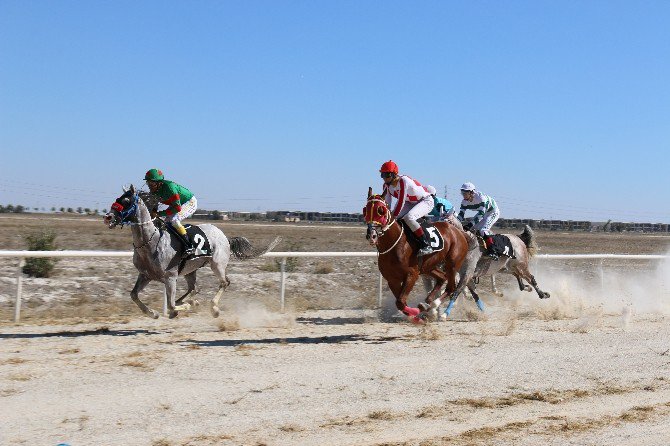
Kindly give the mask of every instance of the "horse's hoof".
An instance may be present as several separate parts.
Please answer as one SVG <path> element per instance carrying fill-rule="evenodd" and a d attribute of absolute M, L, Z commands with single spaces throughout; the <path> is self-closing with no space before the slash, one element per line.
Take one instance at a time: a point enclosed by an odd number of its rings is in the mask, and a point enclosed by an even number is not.
<path fill-rule="evenodd" d="M 149 317 L 153 319 L 157 319 L 159 318 L 159 314 L 158 312 L 154 310 L 150 310 L 150 314 L 148 314 Z"/>
<path fill-rule="evenodd" d="M 179 313 L 177 312 L 179 311 L 170 311 L 168 317 L 171 319 L 173 319 L 177 317 Z"/>
<path fill-rule="evenodd" d="M 417 315 L 418 316 L 408 316 L 408 320 L 413 324 L 418 325 L 422 325 L 426 323 L 421 317 Z"/>
<path fill-rule="evenodd" d="M 439 320 L 441 322 L 446 322 L 447 320 L 447 315 L 443 313 L 443 314 L 440 315 Z"/>
<path fill-rule="evenodd" d="M 435 322 L 438 318 L 438 313 L 437 309 L 433 308 L 421 314 L 420 317 L 426 321 L 429 322 Z"/>
<path fill-rule="evenodd" d="M 504 297 L 504 293 L 500 292 L 495 292 L 494 295 L 498 297 Z"/>
<path fill-rule="evenodd" d="M 429 305 L 423 302 L 422 302 L 418 304 L 418 307 L 421 312 L 425 312 L 430 309 Z"/>
<path fill-rule="evenodd" d="M 219 308 L 217 307 L 212 307 L 211 309 L 211 313 L 214 318 L 218 318 L 220 314 Z"/>
<path fill-rule="evenodd" d="M 548 292 L 544 292 L 543 295 L 540 296 L 541 299 L 546 299 L 550 297 L 550 294 Z"/>

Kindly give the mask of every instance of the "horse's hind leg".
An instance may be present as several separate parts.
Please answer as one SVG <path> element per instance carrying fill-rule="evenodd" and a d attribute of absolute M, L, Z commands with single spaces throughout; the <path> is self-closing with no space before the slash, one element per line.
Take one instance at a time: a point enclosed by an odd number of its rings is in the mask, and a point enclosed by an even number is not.
<path fill-rule="evenodd" d="M 187 283 L 187 289 L 186 293 L 176 300 L 175 304 L 178 305 L 188 296 L 191 294 L 195 295 L 199 292 L 196 286 L 196 271 L 194 271 L 184 276 Z M 195 305 L 196 303 L 192 298 L 189 302 Z"/>
<path fill-rule="evenodd" d="M 219 288 L 217 292 L 211 302 L 211 306 L 210 310 L 213 317 L 216 318 L 219 316 L 220 312 L 218 305 L 220 299 L 222 295 L 226 288 L 230 285 L 230 281 L 227 276 L 225 272 L 228 260 L 227 258 L 223 259 L 218 259 L 218 262 L 213 260 L 210 264 L 211 269 L 214 274 L 219 280 Z"/>
<path fill-rule="evenodd" d="M 528 281 L 538 294 L 539 298 L 544 299 L 550 297 L 550 294 L 541 290 L 538 285 L 533 275 L 531 274 L 526 266 L 518 268 L 519 274 L 527 281 Z"/>
<path fill-rule="evenodd" d="M 521 291 L 528 291 L 528 292 L 532 291 L 532 288 L 529 286 L 524 284 L 522 279 L 520 275 L 516 274 L 513 275 L 516 277 L 520 290 Z"/>
<path fill-rule="evenodd" d="M 151 280 L 144 275 L 143 274 L 139 274 L 135 285 L 133 289 L 130 294 L 132 299 L 135 303 L 142 311 L 146 315 L 155 319 L 159 318 L 159 313 L 152 309 L 146 306 L 139 298 L 139 292 L 141 292 Z"/>
<path fill-rule="evenodd" d="M 221 281 L 217 292 L 211 302 L 211 313 L 214 318 L 218 317 L 220 313 L 220 310 L 218 306 L 219 300 L 226 288 L 230 285 L 230 281 L 227 276 L 224 275 L 224 280 Z"/>
<path fill-rule="evenodd" d="M 493 293 L 493 294 L 499 297 L 503 297 L 504 294 L 497 289 L 496 284 L 495 274 L 493 274 L 490 276 L 491 280 L 491 289 Z"/>
<path fill-rule="evenodd" d="M 475 302 L 478 308 L 482 311 L 484 311 L 484 308 L 483 303 L 479 297 L 475 290 L 476 288 L 475 284 L 471 282 L 466 286 L 472 295 L 473 299 Z"/>

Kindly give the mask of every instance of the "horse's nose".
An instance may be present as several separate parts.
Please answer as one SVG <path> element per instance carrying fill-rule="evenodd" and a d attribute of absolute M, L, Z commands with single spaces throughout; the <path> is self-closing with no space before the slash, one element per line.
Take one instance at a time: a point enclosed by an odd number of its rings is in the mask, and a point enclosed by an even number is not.
<path fill-rule="evenodd" d="M 108 213 L 103 216 L 103 221 L 105 225 L 110 226 L 113 220 L 113 215 L 110 213 Z"/>

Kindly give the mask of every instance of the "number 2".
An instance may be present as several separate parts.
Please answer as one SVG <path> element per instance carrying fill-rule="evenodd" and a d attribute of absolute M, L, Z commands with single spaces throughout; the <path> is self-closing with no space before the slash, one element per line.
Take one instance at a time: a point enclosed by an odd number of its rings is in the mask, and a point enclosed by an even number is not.
<path fill-rule="evenodd" d="M 193 238 L 194 242 L 197 243 L 197 250 L 203 252 L 204 252 L 202 248 L 203 248 L 205 241 L 204 236 L 203 238 L 201 234 L 196 234 Z"/>

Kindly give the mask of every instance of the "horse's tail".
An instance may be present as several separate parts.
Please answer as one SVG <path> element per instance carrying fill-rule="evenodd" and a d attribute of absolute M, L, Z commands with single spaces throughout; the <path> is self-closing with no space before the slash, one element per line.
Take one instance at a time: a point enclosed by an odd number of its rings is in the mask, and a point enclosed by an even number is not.
<path fill-rule="evenodd" d="M 255 249 L 246 237 L 234 237 L 229 240 L 232 254 L 239 260 L 246 260 L 258 257 L 273 249 L 282 239 L 278 236 L 264 248 L 260 249 Z"/>
<path fill-rule="evenodd" d="M 538 248 L 535 237 L 534 231 L 528 225 L 524 225 L 524 231 L 518 237 L 523 241 L 527 248 L 530 257 L 533 257 L 536 253 Z"/>

